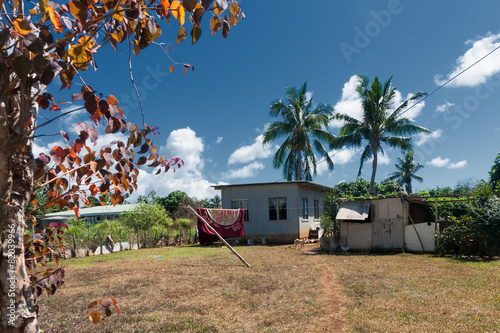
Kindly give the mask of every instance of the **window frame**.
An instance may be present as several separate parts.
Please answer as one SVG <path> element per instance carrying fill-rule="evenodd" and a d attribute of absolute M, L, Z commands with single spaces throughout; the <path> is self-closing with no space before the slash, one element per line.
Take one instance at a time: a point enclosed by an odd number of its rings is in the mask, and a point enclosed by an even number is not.
<path fill-rule="evenodd" d="M 313 207 L 314 213 L 314 218 L 315 220 L 319 220 L 320 218 L 320 200 L 316 199 L 314 199 Z"/>
<path fill-rule="evenodd" d="M 235 200 L 231 200 L 230 205 L 231 205 L 231 209 L 244 209 L 244 222 L 249 222 L 248 202 L 248 199 L 233 199 Z M 233 203 L 238 203 L 237 206 L 239 207 L 234 207 Z M 245 204 L 247 205 L 242 205 L 243 202 L 247 203 Z"/>
<path fill-rule="evenodd" d="M 304 197 L 302 197 L 301 200 L 301 215 L 302 219 L 309 219 L 308 198 Z"/>
<path fill-rule="evenodd" d="M 268 214 L 269 221 L 287 221 L 288 219 L 287 206 L 286 197 L 271 197 L 273 198 L 268 198 L 268 210 L 269 216 Z M 273 215 L 275 215 L 275 218 L 273 218 Z M 274 209 L 274 213 L 272 212 Z M 270 204 L 273 203 L 273 205 Z"/>

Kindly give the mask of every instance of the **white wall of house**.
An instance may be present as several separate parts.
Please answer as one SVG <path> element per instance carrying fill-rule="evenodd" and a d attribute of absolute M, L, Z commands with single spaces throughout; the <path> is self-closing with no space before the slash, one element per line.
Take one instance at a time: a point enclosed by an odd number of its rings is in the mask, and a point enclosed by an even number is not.
<path fill-rule="evenodd" d="M 282 183 L 269 183 L 215 186 L 215 188 L 221 190 L 222 208 L 229 209 L 235 207 L 230 203 L 240 201 L 246 201 L 248 212 L 248 221 L 245 221 L 245 235 L 242 239 L 250 239 L 259 240 L 263 238 L 279 241 L 291 241 L 299 237 L 304 238 L 309 236 L 309 230 L 319 224 L 319 219 L 315 219 L 314 214 L 314 200 L 320 200 L 320 209 L 319 216 L 323 215 L 323 204 L 322 200 L 326 191 L 326 187 L 317 187 L 309 185 L 307 182 L 284 182 Z M 286 200 L 286 219 L 281 219 L 278 212 L 277 219 L 270 219 L 269 199 Z M 307 199 L 308 204 L 307 208 L 308 214 L 308 218 L 302 218 L 302 199 Z"/>

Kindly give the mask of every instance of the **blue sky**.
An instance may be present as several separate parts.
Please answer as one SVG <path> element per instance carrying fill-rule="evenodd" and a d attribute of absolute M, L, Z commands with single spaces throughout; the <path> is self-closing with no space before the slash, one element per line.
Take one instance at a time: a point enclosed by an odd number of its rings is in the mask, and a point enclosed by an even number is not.
<path fill-rule="evenodd" d="M 272 156 L 279 141 L 265 147 L 261 145 L 262 133 L 272 120 L 268 114 L 271 102 L 284 96 L 286 86 L 300 86 L 306 81 L 314 102 L 332 104 L 338 113 L 359 114 L 359 103 L 355 91 L 355 74 L 363 74 L 371 78 L 377 76 L 384 81 L 391 76 L 402 101 L 410 94 L 419 91 L 432 92 L 443 82 L 500 45 L 499 1 L 472 2 L 459 0 L 431 1 L 291 1 L 274 0 L 265 2 L 239 1 L 247 18 L 233 27 L 225 41 L 220 34 L 210 36 L 208 19 L 204 18 L 201 39 L 192 46 L 187 38 L 168 53 L 177 62 L 193 64 L 196 69 L 184 77 L 181 67 L 170 73 L 171 62 L 159 47 L 151 46 L 133 59 L 134 79 L 141 93 L 147 124 L 159 126 L 161 135 L 153 140 L 166 158 L 181 157 L 186 165 L 174 173 L 153 176 L 148 169 L 141 173 L 139 188 L 132 198 L 153 190 L 162 196 L 179 189 L 199 199 L 219 194 L 210 187 L 215 184 L 283 181 L 281 171 L 272 168 Z M 420 172 L 425 182 L 414 184 L 414 190 L 456 185 L 464 181 L 485 179 L 500 146 L 500 49 L 410 110 L 406 115 L 430 130 L 433 134 L 414 137 L 416 159 L 425 166 Z M 98 71 L 87 70 L 83 76 L 87 84 L 105 95 L 115 94 L 129 121 L 142 122 L 128 74 L 128 47 L 122 44 L 117 53 L 110 47 L 102 48 L 96 56 Z M 332 152 L 336 170 L 328 171 L 325 163 L 320 163 L 314 181 L 329 186 L 356 179 L 361 151 L 357 150 Z M 386 148 L 386 154 L 380 161 L 376 181 L 381 182 L 392 171 L 400 152 Z M 71 91 L 58 93 L 59 83 L 54 83 L 50 89 L 58 100 L 70 100 L 70 94 L 78 92 L 80 86 L 74 85 Z M 171 23 L 164 31 L 161 42 L 174 43 L 179 26 Z M 84 114 L 62 120 L 52 128 L 42 129 L 44 133 L 66 128 L 77 119 L 84 120 Z M 37 139 L 37 153 L 55 143 L 63 144 L 61 137 Z M 366 163 L 361 176 L 369 180 L 372 166 Z M 337 135 L 339 124 L 332 123 L 330 129 Z M 116 135 L 101 140 L 109 141 L 120 136 Z M 64 109 L 81 106 L 78 102 Z M 41 113 L 49 119 L 53 114 Z"/>

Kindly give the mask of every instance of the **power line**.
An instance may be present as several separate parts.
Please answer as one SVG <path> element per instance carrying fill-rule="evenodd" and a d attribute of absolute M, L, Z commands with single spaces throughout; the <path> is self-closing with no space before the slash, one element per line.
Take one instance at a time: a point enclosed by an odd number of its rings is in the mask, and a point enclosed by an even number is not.
<path fill-rule="evenodd" d="M 448 84 L 459 76 L 483 60 L 494 52 L 500 48 L 500 45 L 499 45 L 491 51 L 466 68 L 445 82 L 428 94 L 404 111 L 402 112 L 400 116 L 407 112 L 420 103 Z M 408 98 L 405 102 L 409 102 Z"/>

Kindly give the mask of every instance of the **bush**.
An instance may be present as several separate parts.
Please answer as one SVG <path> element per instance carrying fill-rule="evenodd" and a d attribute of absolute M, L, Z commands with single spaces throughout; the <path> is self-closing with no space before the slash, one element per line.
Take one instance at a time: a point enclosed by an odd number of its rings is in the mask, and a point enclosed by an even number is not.
<path fill-rule="evenodd" d="M 461 219 L 452 218 L 453 224 L 437 235 L 437 239 L 439 243 L 437 250 L 442 254 L 452 254 L 460 256 L 472 256 L 476 255 L 490 257 L 500 254 L 500 202 L 496 199 L 485 201 L 477 201 L 472 216 L 459 218 Z"/>
<path fill-rule="evenodd" d="M 334 191 L 330 191 L 324 198 L 324 213 L 321 219 L 320 223 L 321 227 L 324 231 L 324 236 L 333 236 L 338 239 L 340 236 L 340 226 L 336 218 L 340 205 L 340 201 L 338 192 Z"/>

